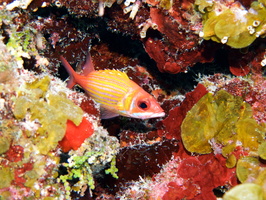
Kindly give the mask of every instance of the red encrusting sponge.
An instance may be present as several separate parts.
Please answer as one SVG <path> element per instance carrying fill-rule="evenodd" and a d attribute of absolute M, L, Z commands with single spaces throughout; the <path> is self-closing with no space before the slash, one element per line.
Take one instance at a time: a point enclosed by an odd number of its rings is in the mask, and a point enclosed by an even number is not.
<path fill-rule="evenodd" d="M 77 150 L 82 144 L 86 138 L 90 137 L 93 133 L 94 131 L 92 123 L 89 121 L 84 117 L 83 117 L 82 121 L 79 126 L 76 126 L 72 121 L 68 120 L 67 122 L 67 126 L 66 133 L 64 137 L 59 143 L 62 148 L 63 152 L 67 152 L 73 149 L 73 150 Z"/>

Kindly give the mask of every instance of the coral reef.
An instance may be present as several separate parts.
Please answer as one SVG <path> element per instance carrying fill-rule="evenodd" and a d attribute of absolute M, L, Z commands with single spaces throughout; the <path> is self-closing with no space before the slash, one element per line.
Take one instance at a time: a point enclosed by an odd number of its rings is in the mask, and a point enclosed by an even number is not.
<path fill-rule="evenodd" d="M 219 156 L 205 155 L 207 156 L 193 157 L 185 159 L 176 158 L 168 162 L 158 174 L 153 177 L 153 180 L 149 180 L 143 179 L 128 188 L 125 193 L 121 195 L 121 199 L 142 199 L 140 198 L 154 199 L 216 199 L 212 190 L 219 186 L 229 184 L 227 185 L 235 184 L 236 181 L 232 169 L 226 169 L 223 167 L 225 160 Z M 216 173 L 220 174 L 218 177 Z M 201 178 L 204 177 L 204 180 Z"/>
<path fill-rule="evenodd" d="M 41 73 L 37 75 L 25 69 L 25 58 L 33 56 L 36 58 L 41 58 L 36 48 L 30 48 L 35 46 L 34 38 L 25 34 L 31 34 L 24 29 L 19 32 L 14 31 L 12 22 L 10 28 L 11 34 L 7 43 L 5 45 L 1 37 L 0 46 L 2 51 L 1 58 L 0 85 L 1 99 L 0 144 L 1 148 L 0 163 L 1 161 L 0 174 L 1 178 L 0 185 L 0 197 L 4 199 L 21 199 L 34 197 L 40 199 L 71 199 L 70 195 L 71 179 L 79 179 L 80 186 L 80 190 L 77 183 L 75 191 L 80 191 L 84 185 L 90 184 L 91 189 L 93 189 L 93 177 L 96 176 L 101 169 L 110 168 L 106 172 L 116 177 L 115 159 L 118 143 L 116 138 L 107 135 L 106 131 L 98 127 L 99 113 L 95 112 L 98 108 L 93 106 L 91 102 L 84 103 L 88 98 L 84 95 L 75 93 L 67 89 L 65 83 L 53 76 L 47 73 Z M 60 162 L 62 153 L 59 144 L 60 140 L 64 151 L 72 149 L 79 150 L 80 152 L 72 151 L 67 167 L 68 173 L 64 174 L 60 173 Z M 78 158 L 74 166 L 76 170 L 73 172 L 70 160 L 81 156 L 84 160 L 82 164 L 88 163 L 88 159 L 90 159 L 90 166 L 81 170 L 77 175 Z M 65 141 L 72 137 L 73 140 L 73 134 L 77 134 L 79 139 L 73 143 Z M 7 19 L 3 19 L 3 23 L 11 22 L 16 15 L 9 15 Z M 87 143 L 83 141 L 94 133 L 97 134 L 90 139 Z M 80 135 L 72 129 L 74 125 L 80 134 Z M 96 115 L 92 117 L 89 114 L 91 110 Z M 86 147 L 80 148 L 81 144 L 86 145 Z M 45 68 L 45 64 L 39 64 L 41 66 Z M 89 113 L 85 114 L 82 108 Z M 103 140 L 104 142 L 100 143 L 96 141 Z M 30 69 L 35 69 L 34 64 Z M 84 148 L 90 155 L 86 154 Z M 88 109 L 90 105 L 93 109 Z M 96 127 L 98 131 L 93 131 Z"/>
<path fill-rule="evenodd" d="M 164 200 L 181 199 L 266 199 L 265 179 L 266 115 L 266 89 L 265 68 L 266 64 L 265 35 L 266 0 L 249 1 L 235 0 L 185 0 L 181 1 L 163 0 L 116 0 L 68 0 L 51 0 L 47 1 L 35 0 L 1 0 L 0 11 L 0 199 L 87 199 L 160 199 Z M 89 50 L 96 70 L 114 69 L 126 72 L 127 76 L 156 98 L 166 114 L 165 118 L 143 120 L 120 117 L 104 120 L 100 119 L 100 106 L 78 87 L 70 91 L 64 82 L 68 76 L 58 58 L 63 54 L 77 72 L 81 72 Z"/>

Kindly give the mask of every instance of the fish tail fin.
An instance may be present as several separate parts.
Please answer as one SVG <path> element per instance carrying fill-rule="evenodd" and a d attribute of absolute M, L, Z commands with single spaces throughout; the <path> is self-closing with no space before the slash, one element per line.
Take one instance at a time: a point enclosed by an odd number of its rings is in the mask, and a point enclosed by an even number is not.
<path fill-rule="evenodd" d="M 72 88 L 76 83 L 76 77 L 75 79 L 76 73 L 71 66 L 63 56 L 60 56 L 60 59 L 63 65 L 67 71 L 70 76 L 68 83 L 67 81 L 67 86 L 68 88 Z"/>

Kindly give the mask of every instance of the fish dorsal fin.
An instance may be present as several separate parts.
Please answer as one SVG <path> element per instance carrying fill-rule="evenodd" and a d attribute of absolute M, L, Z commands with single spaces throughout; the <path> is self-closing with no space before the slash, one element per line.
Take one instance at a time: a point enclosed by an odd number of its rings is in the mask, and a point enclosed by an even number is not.
<path fill-rule="evenodd" d="M 121 77 L 121 79 L 128 79 L 130 80 L 128 76 L 125 72 L 122 72 L 118 70 L 112 69 L 114 70 L 108 69 L 104 69 L 106 70 L 102 70 L 96 71 L 99 73 L 108 74 L 112 76 L 113 75 L 117 77 Z"/>
<path fill-rule="evenodd" d="M 93 66 L 92 58 L 90 53 L 89 51 L 86 57 L 86 60 L 84 66 L 82 67 L 83 71 L 82 75 L 86 76 L 93 71 L 95 71 L 94 64 Z"/>

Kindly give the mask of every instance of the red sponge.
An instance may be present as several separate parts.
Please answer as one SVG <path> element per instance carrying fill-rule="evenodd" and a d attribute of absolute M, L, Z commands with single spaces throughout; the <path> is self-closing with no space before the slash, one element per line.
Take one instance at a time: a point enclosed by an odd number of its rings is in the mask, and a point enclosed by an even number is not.
<path fill-rule="evenodd" d="M 86 138 L 90 137 L 93 133 L 94 131 L 92 123 L 89 121 L 84 117 L 83 118 L 83 119 L 79 126 L 76 126 L 72 121 L 68 120 L 67 122 L 67 126 L 66 133 L 64 137 L 59 143 L 62 148 L 63 152 L 67 152 L 72 149 L 75 150 L 77 150 L 82 144 Z"/>

